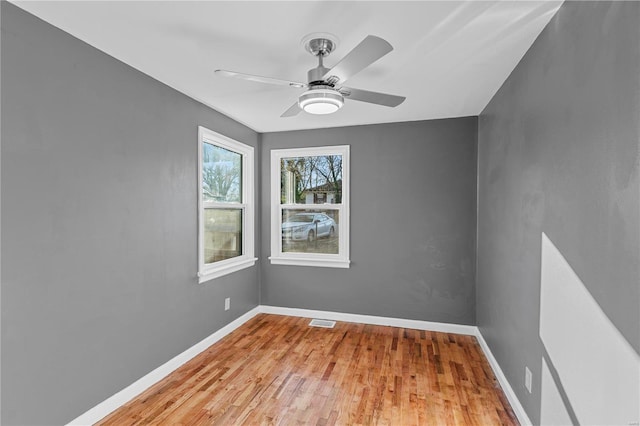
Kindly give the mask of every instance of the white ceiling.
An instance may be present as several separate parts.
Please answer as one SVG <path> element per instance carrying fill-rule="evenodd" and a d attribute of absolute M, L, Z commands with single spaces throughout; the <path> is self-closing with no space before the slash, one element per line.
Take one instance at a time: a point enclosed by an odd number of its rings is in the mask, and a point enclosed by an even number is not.
<path fill-rule="evenodd" d="M 266 132 L 469 116 L 480 113 L 560 6 L 562 1 L 353 1 L 256 1 L 12 1 L 18 6 L 143 72 L 260 132 Z M 293 104 L 304 89 L 268 85 L 216 76 L 213 71 L 220 68 L 305 83 L 307 70 L 316 66 L 316 59 L 304 50 L 300 43 L 301 38 L 310 32 L 329 32 L 339 37 L 338 47 L 324 62 L 330 68 L 369 34 L 384 38 L 394 46 L 394 50 L 349 80 L 347 86 L 405 96 L 407 100 L 395 109 L 348 100 L 342 109 L 331 115 L 317 116 L 301 113 L 291 118 L 280 118 L 280 114 Z"/>

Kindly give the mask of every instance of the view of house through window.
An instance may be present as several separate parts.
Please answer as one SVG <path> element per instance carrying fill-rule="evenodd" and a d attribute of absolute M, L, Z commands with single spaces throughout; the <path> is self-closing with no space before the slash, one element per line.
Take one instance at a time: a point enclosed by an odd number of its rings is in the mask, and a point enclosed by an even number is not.
<path fill-rule="evenodd" d="M 342 155 L 324 155 L 317 156 L 282 158 L 280 162 L 281 176 L 281 204 L 286 205 L 298 204 L 313 205 L 323 205 L 317 207 L 302 209 L 282 208 L 282 252 L 294 252 L 338 254 L 339 240 L 339 210 L 330 207 L 325 204 L 341 204 L 342 198 Z"/>
<path fill-rule="evenodd" d="M 281 204 L 323 204 L 327 203 L 340 205 L 342 196 L 342 155 L 327 155 L 325 156 L 282 158 L 280 162 L 280 167 L 282 175 L 281 184 Z"/>
<path fill-rule="evenodd" d="M 337 267 L 348 267 L 348 222 L 343 219 L 348 217 L 348 146 L 321 147 L 273 150 L 271 159 L 273 208 L 272 213 L 272 262 L 283 264 L 298 264 Z"/>

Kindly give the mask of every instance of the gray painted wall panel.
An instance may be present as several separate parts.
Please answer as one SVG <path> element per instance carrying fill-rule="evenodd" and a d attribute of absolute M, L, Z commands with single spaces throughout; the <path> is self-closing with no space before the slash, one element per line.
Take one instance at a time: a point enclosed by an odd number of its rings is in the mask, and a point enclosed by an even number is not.
<path fill-rule="evenodd" d="M 619 333 L 636 352 L 640 354 L 640 228 L 639 202 L 640 32 L 640 4 L 636 2 L 566 2 L 562 7 L 479 118 L 479 182 L 477 308 L 478 325 L 534 423 L 541 422 L 541 376 L 542 362 L 553 364 L 552 350 L 541 336 L 540 323 L 549 320 L 541 310 L 541 285 L 543 272 L 542 233 L 550 239 L 576 274 L 584 287 L 614 326 L 613 334 Z M 557 376 L 565 380 L 556 380 L 572 421 L 581 421 L 578 407 L 585 397 L 567 395 L 571 386 L 569 373 L 558 367 Z M 552 319 L 559 327 L 582 309 L 569 302 L 563 315 Z M 531 396 L 523 388 L 525 364 L 534 372 L 534 391 Z M 584 344 L 571 336 L 566 336 L 566 345 Z M 585 376 L 584 389 L 591 388 L 589 378 Z"/>
<path fill-rule="evenodd" d="M 261 288 L 262 304 L 464 324 L 475 324 L 475 300 L 476 146 L 477 118 L 454 119 L 263 134 L 261 143 L 262 153 L 262 253 Z M 271 265 L 267 258 L 270 251 L 270 149 L 321 146 L 327 145 L 351 145 L 351 268 L 341 269 Z"/>
<path fill-rule="evenodd" d="M 200 286 L 197 280 L 197 213 L 196 209 L 197 125 L 202 125 L 256 147 L 258 134 L 93 48 L 8 3 L 2 1 L 2 374 L 2 424 L 58 424 L 67 422 L 212 333 L 258 304 L 257 266 Z M 232 310 L 224 312 L 224 297 L 232 297 Z"/>

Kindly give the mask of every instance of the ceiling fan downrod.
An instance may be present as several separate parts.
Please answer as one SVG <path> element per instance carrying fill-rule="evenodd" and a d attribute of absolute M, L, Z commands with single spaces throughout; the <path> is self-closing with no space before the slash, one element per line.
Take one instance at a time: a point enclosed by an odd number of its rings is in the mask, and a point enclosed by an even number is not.
<path fill-rule="evenodd" d="M 309 70 L 307 75 L 307 79 L 309 86 L 328 85 L 326 81 L 322 78 L 329 70 L 328 68 L 324 67 L 323 63 L 323 59 L 324 55 L 322 54 L 317 55 L 318 59 L 318 66 Z"/>

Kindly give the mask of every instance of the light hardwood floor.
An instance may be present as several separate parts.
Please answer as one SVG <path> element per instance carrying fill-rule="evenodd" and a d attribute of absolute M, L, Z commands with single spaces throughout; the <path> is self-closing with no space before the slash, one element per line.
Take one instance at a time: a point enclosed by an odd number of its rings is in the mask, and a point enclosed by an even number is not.
<path fill-rule="evenodd" d="M 101 421 L 98 425 L 237 425 L 281 424 L 286 425 L 345 425 L 368 424 L 391 425 L 518 425 L 517 420 L 475 338 L 471 336 L 409 329 L 338 322 L 333 329 L 308 327 L 309 319 L 275 315 L 259 314 L 161 381 Z"/>

